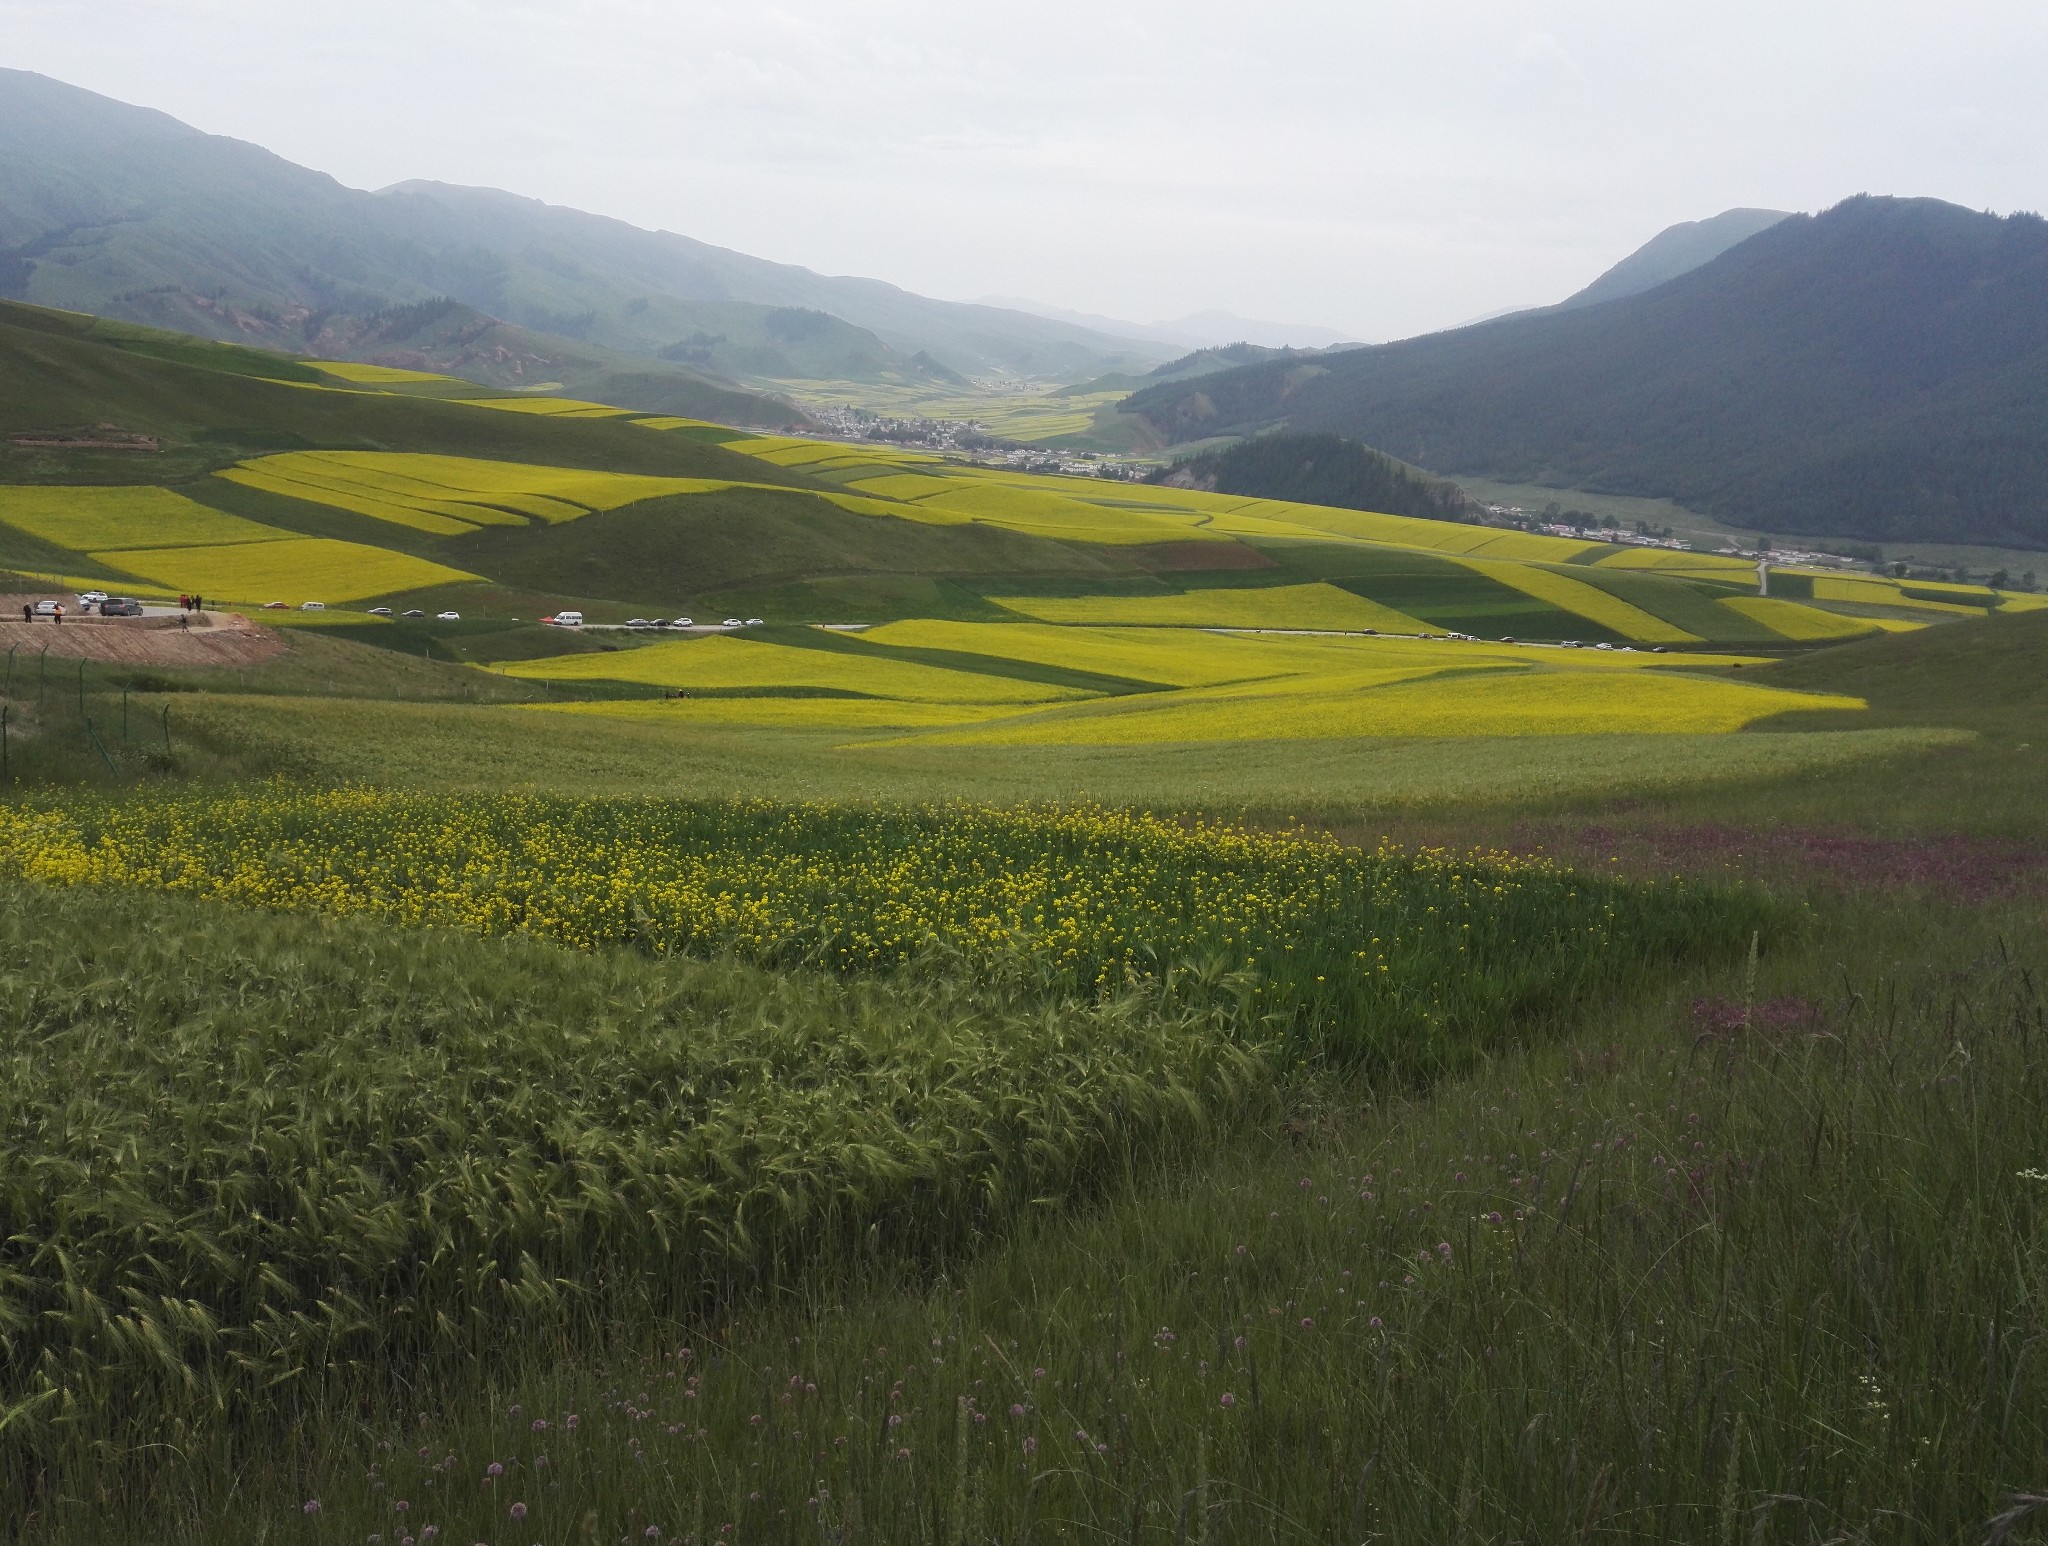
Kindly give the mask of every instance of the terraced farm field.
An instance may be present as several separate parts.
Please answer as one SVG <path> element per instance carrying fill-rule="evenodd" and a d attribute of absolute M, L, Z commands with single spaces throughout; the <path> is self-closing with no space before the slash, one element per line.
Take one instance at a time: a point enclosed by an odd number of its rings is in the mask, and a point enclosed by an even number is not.
<path fill-rule="evenodd" d="M 0 522 L 59 547 L 90 552 L 119 549 L 195 546 L 277 540 L 293 535 L 198 504 L 171 490 L 149 487 L 13 487 L 0 487 Z"/>
<path fill-rule="evenodd" d="M 1172 596 L 1003 598 L 1004 607 L 1044 621 L 1066 623 L 1356 631 L 1373 630 L 1386 633 L 1427 633 L 1433 631 L 1427 623 L 1333 585 L 1314 584 L 1263 588 L 1198 590 Z"/>
<path fill-rule="evenodd" d="M 1372 671 L 1120 698 L 938 733 L 929 738 L 934 745 L 1118 745 L 1320 739 L 1633 734 L 1678 735 L 1729 734 L 1782 712 L 1862 710 L 1863 701 L 1839 695 L 1813 695 L 1681 675 L 1560 671 L 1503 672 L 1412 663 Z"/>
<path fill-rule="evenodd" d="M 716 636 L 701 640 L 664 642 L 617 653 L 572 655 L 499 667 L 506 674 L 529 680 L 570 682 L 615 681 L 680 690 L 735 690 L 764 694 L 828 691 L 872 698 L 941 703 L 1032 703 L 1078 696 L 1075 691 L 1046 685 L 828 649 L 808 649 L 729 636 Z"/>
<path fill-rule="evenodd" d="M 522 526 L 530 521 L 559 522 L 665 495 L 701 493 L 733 485 L 719 480 L 664 478 L 407 453 L 291 452 L 252 461 L 222 472 L 219 476 L 245 486 L 350 511 L 438 535 L 462 535 L 481 526 Z"/>
<path fill-rule="evenodd" d="M 274 600 L 348 602 L 478 579 L 472 574 L 407 554 L 331 539 L 288 536 L 273 540 L 225 545 L 109 552 L 100 556 L 110 565 L 177 591 L 193 591 L 221 601 L 261 604 Z"/>

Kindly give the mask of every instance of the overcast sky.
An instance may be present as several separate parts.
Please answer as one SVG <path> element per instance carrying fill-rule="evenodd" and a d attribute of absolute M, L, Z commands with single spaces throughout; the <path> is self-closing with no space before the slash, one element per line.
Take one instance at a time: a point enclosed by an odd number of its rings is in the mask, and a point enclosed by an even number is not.
<path fill-rule="evenodd" d="M 955 0 L 796 0 L 759 4 L 600 0 L 0 0 L 0 64 L 42 72 L 263 146 L 365 189 L 417 177 L 500 187 L 831 272 L 871 275 L 947 299 L 1006 294 L 1143 321 L 1209 308 L 1331 326 L 1374 341 L 1564 296 L 1666 225 L 1741 204 L 1813 211 L 1857 191 L 1930 195 L 1997 211 L 2048 206 L 2048 4 L 2034 0 L 1293 0 L 1041 0 L 998 6 Z"/>

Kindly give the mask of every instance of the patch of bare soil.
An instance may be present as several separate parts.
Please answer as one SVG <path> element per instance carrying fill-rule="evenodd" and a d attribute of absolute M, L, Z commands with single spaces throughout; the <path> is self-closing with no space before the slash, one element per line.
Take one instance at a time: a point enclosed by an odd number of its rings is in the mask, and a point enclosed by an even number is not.
<path fill-rule="evenodd" d="M 31 595 L 0 596 L 0 651 L 17 650 L 17 660 L 45 651 L 62 657 L 138 666 L 247 666 L 282 655 L 287 646 L 276 631 L 259 627 L 237 613 L 205 612 L 178 616 L 104 619 L 72 613 L 60 625 L 46 619 L 28 623 L 20 622 L 21 606 L 41 598 Z"/>

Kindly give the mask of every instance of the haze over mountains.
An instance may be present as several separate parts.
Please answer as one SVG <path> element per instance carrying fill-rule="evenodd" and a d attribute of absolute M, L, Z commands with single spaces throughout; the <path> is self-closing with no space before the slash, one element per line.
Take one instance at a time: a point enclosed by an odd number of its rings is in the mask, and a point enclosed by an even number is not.
<path fill-rule="evenodd" d="M 1677 278 L 1619 298 L 1528 312 L 1450 332 L 1302 361 L 1273 361 L 1140 391 L 1123 404 L 1175 442 L 1286 427 L 1340 433 L 1431 471 L 1666 498 L 1766 531 L 2048 546 L 2048 223 L 2031 214 L 2000 218 L 1932 200 L 1856 197 L 1820 215 L 1780 219 Z"/>
<path fill-rule="evenodd" d="M 358 318 L 416 302 L 449 299 L 516 326 L 594 349 L 662 358 L 676 370 L 732 377 L 950 381 L 966 373 L 1068 374 L 1158 364 L 1173 349 L 1001 308 L 929 300 L 876 280 L 832 277 L 494 190 L 413 181 L 369 194 L 260 150 L 29 72 L 0 71 L 0 295 L 280 347 L 302 347 L 335 313 Z"/>

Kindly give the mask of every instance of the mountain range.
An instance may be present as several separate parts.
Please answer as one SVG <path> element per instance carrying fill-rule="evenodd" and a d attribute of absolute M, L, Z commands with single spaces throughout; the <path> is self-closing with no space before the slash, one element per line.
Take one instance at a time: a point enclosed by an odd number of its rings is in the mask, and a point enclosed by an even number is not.
<path fill-rule="evenodd" d="M 1252 434 L 1277 427 L 1341 434 L 1435 473 L 1674 499 L 1752 529 L 1831 536 L 2048 546 L 2048 224 L 2036 215 L 1992 216 L 1934 200 L 1857 196 L 1819 215 L 1778 218 L 1678 277 L 1603 301 L 1598 295 L 1427 337 L 1304 359 L 1274 360 L 1140 390 L 1123 403 L 1171 443 Z"/>
<path fill-rule="evenodd" d="M 305 349 L 339 318 L 363 319 L 427 301 L 453 300 L 480 315 L 587 349 L 641 357 L 652 374 L 766 382 L 794 378 L 953 384 L 970 375 L 1075 376 L 1156 365 L 1175 349 L 1005 308 L 931 300 L 876 280 L 830 276 L 499 191 L 417 181 L 363 192 L 243 142 L 203 133 L 160 112 L 134 107 L 25 71 L 0 70 L 0 295 L 276 348 Z M 355 319 L 334 334 L 346 345 Z"/>

